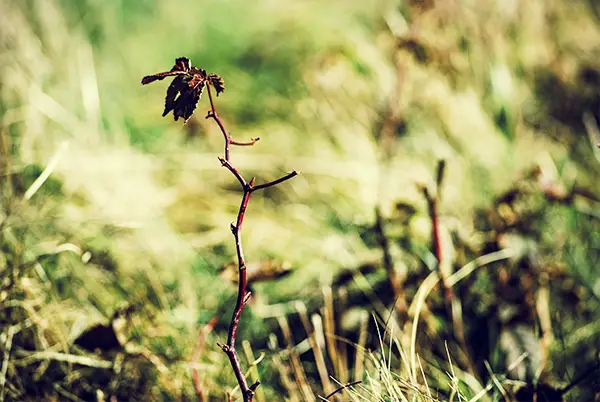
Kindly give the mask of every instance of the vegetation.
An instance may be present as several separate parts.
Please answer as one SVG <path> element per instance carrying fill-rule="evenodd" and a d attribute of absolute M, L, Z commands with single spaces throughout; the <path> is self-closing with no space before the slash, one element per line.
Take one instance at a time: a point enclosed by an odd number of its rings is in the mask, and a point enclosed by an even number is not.
<path fill-rule="evenodd" d="M 77 401 L 220 400 L 243 398 L 227 355 L 222 350 L 236 302 L 239 310 L 238 249 L 229 229 L 251 184 L 238 176 L 242 189 L 218 165 L 224 141 L 262 139 L 250 149 L 236 149 L 221 162 L 234 174 L 237 170 L 268 184 L 292 166 L 304 174 L 253 194 L 241 237 L 246 253 L 247 287 L 253 293 L 238 325 L 236 348 L 247 384 L 257 384 L 255 401 L 512 401 L 591 401 L 600 397 L 600 282 L 596 271 L 600 256 L 600 129 L 600 13 L 594 1 L 539 0 L 508 2 L 366 2 L 204 1 L 113 1 L 7 0 L 0 3 L 0 359 L 0 401 L 69 400 Z M 227 92 L 204 120 L 205 98 L 196 109 L 169 108 L 187 123 L 160 118 L 160 87 L 139 85 L 140 78 L 183 55 L 227 80 Z M 206 75 L 210 87 L 223 89 L 220 78 Z"/>

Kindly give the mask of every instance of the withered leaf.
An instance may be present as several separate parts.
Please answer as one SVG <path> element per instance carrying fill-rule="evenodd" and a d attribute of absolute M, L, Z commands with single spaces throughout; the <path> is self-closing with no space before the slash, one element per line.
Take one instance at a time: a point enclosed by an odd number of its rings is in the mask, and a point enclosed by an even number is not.
<path fill-rule="evenodd" d="M 183 80 L 183 76 L 178 76 L 173 79 L 167 90 L 165 100 L 165 107 L 162 116 L 166 116 L 169 112 L 175 108 L 175 100 L 178 93 L 185 89 L 186 85 Z"/>
<path fill-rule="evenodd" d="M 182 89 L 179 90 L 179 94 L 175 100 L 174 100 L 172 108 L 175 121 L 181 116 L 186 121 L 190 118 L 193 113 L 202 94 L 205 84 L 205 79 L 198 79 L 195 76 L 191 81 L 184 85 Z M 163 116 L 167 113 L 167 104 L 165 104 L 165 112 Z"/>
<path fill-rule="evenodd" d="M 186 72 L 190 70 L 191 66 L 190 60 L 188 58 L 182 57 L 181 58 L 177 58 L 174 66 L 171 71 L 181 71 Z"/>
<path fill-rule="evenodd" d="M 175 77 L 174 78 L 167 90 L 165 100 L 164 116 L 173 111 L 174 120 L 178 120 L 180 116 L 186 121 L 190 118 L 193 113 L 202 94 L 204 88 L 207 84 L 207 79 L 215 88 L 217 95 L 224 91 L 224 82 L 222 78 L 215 74 L 209 74 L 203 69 L 192 66 L 189 59 L 182 57 L 176 59 L 175 63 L 171 70 L 147 76 L 142 79 L 143 85 L 171 76 Z"/>
<path fill-rule="evenodd" d="M 179 71 L 171 71 L 167 72 L 163 72 L 143 77 L 141 84 L 144 85 L 148 84 L 157 80 L 162 80 L 167 77 L 172 76 L 184 74 L 183 72 Z"/>
<path fill-rule="evenodd" d="M 225 86 L 223 78 L 216 74 L 212 73 L 208 75 L 208 81 L 209 79 L 211 85 L 215 88 L 217 96 L 225 90 Z"/>

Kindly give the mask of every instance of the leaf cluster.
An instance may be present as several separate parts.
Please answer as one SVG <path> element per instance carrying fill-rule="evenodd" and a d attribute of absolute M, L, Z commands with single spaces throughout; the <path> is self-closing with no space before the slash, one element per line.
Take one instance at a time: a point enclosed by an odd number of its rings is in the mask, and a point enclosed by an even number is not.
<path fill-rule="evenodd" d="M 207 73 L 206 70 L 192 66 L 188 58 L 182 57 L 176 59 L 175 64 L 170 71 L 157 73 L 143 77 L 142 82 L 142 86 L 158 80 L 162 80 L 168 77 L 174 77 L 166 93 L 163 117 L 172 111 L 176 121 L 181 117 L 186 121 L 191 117 L 203 92 L 205 86 L 211 85 L 215 88 L 217 96 L 225 90 L 224 80 L 219 75 L 211 73 Z"/>

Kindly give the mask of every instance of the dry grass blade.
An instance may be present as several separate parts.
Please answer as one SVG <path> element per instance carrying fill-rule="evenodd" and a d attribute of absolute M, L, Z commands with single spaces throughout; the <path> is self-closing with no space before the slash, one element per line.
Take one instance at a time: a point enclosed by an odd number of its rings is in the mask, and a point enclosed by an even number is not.
<path fill-rule="evenodd" d="M 297 387 L 301 390 L 304 400 L 310 402 L 316 400 L 305 373 L 300 358 L 295 349 L 289 325 L 287 319 L 283 316 L 278 318 L 279 325 L 283 333 L 284 338 L 286 342 L 286 346 L 287 356 L 290 360 L 291 366 L 295 376 Z"/>
<path fill-rule="evenodd" d="M 4 349 L 4 354 L 0 371 L 0 401 L 4 401 L 5 389 L 6 381 L 6 377 L 10 360 L 10 355 L 12 347 L 12 343 L 14 335 L 16 332 L 16 326 L 10 326 L 5 334 Z"/>
<path fill-rule="evenodd" d="M 333 374 L 336 378 L 341 369 L 340 356 L 339 358 L 338 349 L 334 337 L 330 336 L 336 333 L 334 302 L 333 301 L 333 293 L 331 287 L 323 287 L 324 305 L 322 309 L 324 321 L 324 327 L 326 338 L 328 355 L 330 358 L 334 370 Z"/>
<path fill-rule="evenodd" d="M 368 312 L 365 311 L 361 313 L 360 328 L 359 333 L 358 344 L 356 349 L 356 353 L 354 365 L 354 381 L 358 381 L 363 379 L 364 366 L 365 356 L 365 348 L 367 340 L 368 332 L 368 328 L 369 316 Z"/>
<path fill-rule="evenodd" d="M 68 142 L 65 141 L 61 143 L 58 149 L 45 168 L 42 173 L 31 185 L 27 190 L 24 195 L 24 200 L 30 200 L 37 191 L 41 188 L 44 183 L 50 176 L 54 170 L 68 148 Z"/>
<path fill-rule="evenodd" d="M 251 363 L 248 371 L 249 371 L 252 376 L 253 383 L 260 383 L 260 377 L 258 367 L 258 365 L 265 355 L 261 355 L 258 360 L 255 358 L 252 347 L 251 343 L 246 340 L 242 340 L 242 347 L 246 356 L 246 359 Z M 265 396 L 262 387 L 258 388 L 255 395 L 256 399 L 260 402 L 265 402 Z"/>
<path fill-rule="evenodd" d="M 308 338 L 314 357 L 322 387 L 325 392 L 329 392 L 333 388 L 329 380 L 329 375 L 323 354 L 318 342 L 316 329 L 311 326 L 308 315 L 306 305 L 298 300 L 294 305 L 297 311 L 298 312 Z M 322 330 L 322 325 L 320 329 Z"/>
<path fill-rule="evenodd" d="M 498 389 L 504 399 L 505 402 L 511 402 L 509 396 L 504 388 L 498 379 L 490 366 L 488 361 L 485 361 L 484 363 L 487 370 L 494 384 Z"/>
<path fill-rule="evenodd" d="M 27 366 L 34 362 L 51 360 L 86 366 L 91 367 L 107 369 L 111 369 L 114 363 L 110 361 L 91 357 L 48 351 L 40 351 L 42 352 L 26 353 L 20 352 L 19 355 L 25 355 L 23 357 L 13 360 L 13 364 L 21 366 Z"/>

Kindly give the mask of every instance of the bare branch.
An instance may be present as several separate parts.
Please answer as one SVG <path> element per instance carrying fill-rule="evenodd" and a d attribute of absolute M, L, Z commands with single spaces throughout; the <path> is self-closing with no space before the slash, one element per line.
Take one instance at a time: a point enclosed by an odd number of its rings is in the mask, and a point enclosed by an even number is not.
<path fill-rule="evenodd" d="M 252 138 L 251 141 L 247 142 L 240 142 L 232 140 L 230 140 L 231 145 L 242 146 L 251 146 L 253 145 L 261 139 L 258 137 L 256 138 Z"/>
<path fill-rule="evenodd" d="M 254 191 L 267 188 L 273 186 L 290 179 L 294 177 L 299 174 L 298 172 L 294 170 L 286 175 L 278 179 L 271 182 L 265 183 L 251 188 L 251 191 Z"/>
<path fill-rule="evenodd" d="M 211 87 L 215 89 L 217 96 L 224 91 L 224 80 L 216 74 L 208 74 L 205 70 L 192 67 L 188 58 L 178 58 L 171 71 L 144 77 L 142 84 L 164 79 L 168 76 L 176 76 L 167 92 L 164 116 L 173 109 L 176 121 L 181 116 L 186 120 L 190 117 L 194 110 L 204 87 L 207 89 L 211 109 L 207 112 L 206 119 L 213 119 L 217 124 L 224 138 L 224 157 L 219 157 L 222 166 L 226 167 L 236 178 L 242 187 L 243 193 L 235 224 L 231 223 L 230 228 L 235 240 L 236 252 L 238 259 L 238 292 L 236 304 L 233 311 L 226 344 L 220 346 L 229 359 L 243 397 L 244 402 L 252 402 L 254 394 L 259 382 L 254 383 L 249 386 L 245 378 L 235 347 L 237 331 L 242 312 L 250 297 L 250 292 L 247 291 L 247 273 L 241 238 L 241 232 L 244 218 L 250 197 L 254 190 L 262 189 L 276 185 L 299 174 L 294 171 L 279 179 L 254 187 L 255 180 L 254 176 L 248 183 L 236 168 L 230 164 L 230 151 L 231 145 L 242 146 L 252 146 L 260 139 L 255 137 L 248 142 L 235 142 L 227 131 L 217 113 Z M 198 373 L 195 368 L 192 373 L 198 399 L 202 401 L 203 393 Z M 199 336 L 197 347 L 192 360 L 196 361 L 204 341 L 204 331 Z M 177 94 L 190 94 L 184 101 L 178 102 Z M 232 401 L 232 395 L 228 393 L 228 399 Z M 183 75 L 191 80 L 183 80 Z"/>
<path fill-rule="evenodd" d="M 235 168 L 225 159 L 221 157 L 218 157 L 219 161 L 221 162 L 222 166 L 226 167 L 238 180 L 242 186 L 244 188 L 248 187 L 248 184 L 239 171 Z"/>

